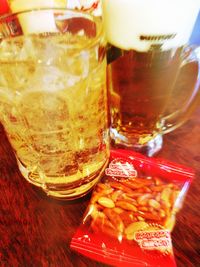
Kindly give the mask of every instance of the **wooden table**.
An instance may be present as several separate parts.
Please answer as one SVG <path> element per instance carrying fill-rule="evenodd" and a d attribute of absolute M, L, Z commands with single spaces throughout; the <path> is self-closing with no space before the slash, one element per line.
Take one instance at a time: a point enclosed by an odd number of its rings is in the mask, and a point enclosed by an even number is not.
<path fill-rule="evenodd" d="M 0 267 L 8 267 L 75 267 L 102 267 L 106 265 L 93 261 L 70 250 L 69 245 L 72 237 L 80 222 L 89 200 L 90 195 L 80 200 L 72 202 L 60 202 L 47 197 L 35 187 L 28 183 L 21 175 L 19 171 L 11 148 L 7 140 L 2 127 L 0 127 Z M 200 105 L 192 116 L 190 120 L 177 130 L 165 136 L 163 149 L 157 156 L 165 158 L 194 168 L 196 172 L 196 178 L 189 191 L 185 200 L 183 208 L 177 216 L 177 223 L 172 235 L 175 255 L 178 267 L 199 267 L 200 265 L 200 204 Z"/>

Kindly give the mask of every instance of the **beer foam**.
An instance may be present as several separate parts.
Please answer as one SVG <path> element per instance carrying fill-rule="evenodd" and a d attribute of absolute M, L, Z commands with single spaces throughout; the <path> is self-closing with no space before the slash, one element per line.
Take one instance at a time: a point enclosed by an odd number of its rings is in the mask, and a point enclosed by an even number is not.
<path fill-rule="evenodd" d="M 196 19 L 200 8 L 200 0 L 168 0 L 164 1 L 156 0 L 103 0 L 102 3 L 104 23 L 108 41 L 111 44 L 125 50 L 133 49 L 137 51 L 145 52 L 156 46 L 164 50 L 184 45 L 188 42 Z"/>

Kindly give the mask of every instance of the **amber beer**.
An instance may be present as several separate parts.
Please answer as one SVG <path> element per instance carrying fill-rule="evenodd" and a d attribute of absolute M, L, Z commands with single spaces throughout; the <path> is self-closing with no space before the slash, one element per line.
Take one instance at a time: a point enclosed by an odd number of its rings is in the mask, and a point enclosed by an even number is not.
<path fill-rule="evenodd" d="M 182 4 L 183 11 L 178 8 L 181 0 L 176 0 L 174 8 L 178 10 L 172 10 L 172 4 L 164 3 L 158 4 L 159 1 L 146 1 L 132 0 L 105 0 L 102 5 L 103 9 L 103 18 L 109 44 L 107 51 L 108 72 L 107 76 L 110 106 L 110 120 L 111 126 L 110 131 L 112 143 L 132 147 L 137 150 L 149 150 L 148 145 L 154 146 L 150 154 L 154 153 L 160 149 L 162 141 L 160 137 L 165 125 L 165 121 L 166 111 L 171 104 L 175 85 L 183 63 L 183 58 L 184 50 L 192 30 L 197 13 L 195 6 L 191 4 L 186 0 Z M 170 12 L 170 19 L 175 21 L 180 19 L 180 22 L 172 24 L 169 20 L 168 15 Z M 188 19 L 183 19 L 184 11 L 188 14 Z M 144 9 L 149 10 L 146 14 Z M 191 14 L 186 10 L 191 10 Z"/>
<path fill-rule="evenodd" d="M 111 118 L 112 131 L 116 130 L 120 134 L 137 141 L 138 137 L 140 142 L 155 131 L 157 132 L 162 123 L 161 118 L 170 97 L 174 82 L 179 70 L 182 47 L 176 49 L 176 51 L 170 50 L 166 52 L 156 51 L 151 51 L 146 53 L 139 52 L 132 50 L 127 51 L 121 50 L 111 45 L 108 52 L 108 56 L 112 61 L 112 54 L 116 52 L 124 54 L 112 62 L 108 66 L 108 84 L 110 95 L 110 100 L 112 120 Z"/>

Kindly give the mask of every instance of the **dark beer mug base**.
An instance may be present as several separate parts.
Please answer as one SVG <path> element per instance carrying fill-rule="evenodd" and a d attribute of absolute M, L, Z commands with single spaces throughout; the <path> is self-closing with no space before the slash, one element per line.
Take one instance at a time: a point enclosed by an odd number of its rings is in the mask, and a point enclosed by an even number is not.
<path fill-rule="evenodd" d="M 161 150 L 163 142 L 163 137 L 162 135 L 158 133 L 151 136 L 152 137 L 148 136 L 146 139 L 146 140 L 147 141 L 142 144 L 138 142 L 135 142 L 135 138 L 132 136 L 131 138 L 130 136 L 128 137 L 117 132 L 117 130 L 113 128 L 111 128 L 110 131 L 111 145 L 112 147 L 130 149 L 139 152 L 146 155 L 150 157 L 154 155 Z"/>

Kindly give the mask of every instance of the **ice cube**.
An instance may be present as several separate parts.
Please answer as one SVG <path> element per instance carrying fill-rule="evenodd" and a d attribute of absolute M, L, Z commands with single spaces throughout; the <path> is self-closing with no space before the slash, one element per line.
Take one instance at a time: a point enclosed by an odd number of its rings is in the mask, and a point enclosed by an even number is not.
<path fill-rule="evenodd" d="M 49 10 L 50 11 L 38 11 L 30 13 L 25 13 L 18 15 L 19 20 L 23 31 L 24 35 L 31 34 L 41 33 L 48 32 L 58 32 L 58 30 L 55 23 L 54 16 L 53 12 Z"/>
<path fill-rule="evenodd" d="M 18 17 L 24 34 L 38 33 L 45 32 L 58 32 L 57 28 L 55 24 L 54 16 L 54 12 L 49 10 L 50 11 L 39 11 L 20 14 Z M 11 8 L 12 12 L 21 12 L 21 11 L 34 9 L 48 7 L 46 8 L 57 7 L 66 7 L 66 0 L 36 0 L 32 1 L 22 0 L 13 0 L 15 1 L 11 1 Z"/>

